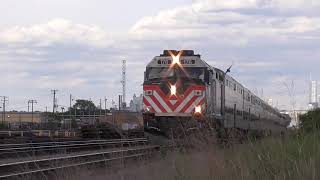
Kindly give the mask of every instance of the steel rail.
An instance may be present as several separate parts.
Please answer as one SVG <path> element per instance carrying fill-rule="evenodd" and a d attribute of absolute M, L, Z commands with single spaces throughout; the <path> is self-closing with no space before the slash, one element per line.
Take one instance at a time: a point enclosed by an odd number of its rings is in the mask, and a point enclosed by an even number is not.
<path fill-rule="evenodd" d="M 137 157 L 146 155 L 148 153 L 141 153 L 139 154 L 138 154 L 126 156 L 114 158 L 111 158 L 86 162 L 75 164 L 60 166 L 59 167 L 47 168 L 39 169 L 25 172 L 15 173 L 4 175 L 0 175 L 0 179 L 4 179 L 7 178 L 7 179 L 15 177 L 24 176 L 37 173 L 44 173 L 50 171 L 54 171 L 56 170 L 68 168 L 80 166 L 94 164 L 108 161 L 112 161 L 116 160 L 132 158 L 133 157 Z"/>
<path fill-rule="evenodd" d="M 0 149 L 0 156 L 8 155 L 9 154 L 28 153 L 33 152 L 31 153 L 40 152 L 64 150 L 68 150 L 86 148 L 91 148 L 100 146 L 117 145 L 121 145 L 140 144 L 145 144 L 149 141 L 145 138 L 139 138 L 137 139 L 132 139 L 112 141 L 107 141 L 95 142 L 80 144 L 66 144 L 56 145 L 42 146 L 28 147 L 24 147 L 8 148 Z"/>
<path fill-rule="evenodd" d="M 46 144 L 55 144 L 53 145 L 60 144 L 77 143 L 95 142 L 108 142 L 113 141 L 111 142 L 119 141 L 128 140 L 132 140 L 133 138 L 132 138 L 128 139 L 120 139 L 104 140 L 85 140 L 69 141 L 56 141 L 48 142 L 32 143 L 28 143 L 12 144 L 0 144 L 0 148 L 4 147 L 8 147 L 13 146 L 11 147 L 22 146 L 36 146 Z M 147 139 L 145 138 L 134 138 L 134 139 L 136 140 L 141 139 Z"/>
<path fill-rule="evenodd" d="M 141 138 L 137 139 L 129 139 L 113 141 L 97 141 L 99 142 L 92 141 L 88 143 L 85 142 L 81 143 L 73 143 L 67 144 L 69 143 L 57 144 L 48 145 L 36 146 L 16 147 L 4 148 L 0 149 L 0 154 L 2 153 L 15 151 L 16 152 L 29 150 L 30 151 L 36 151 L 40 149 L 41 150 L 57 149 L 77 147 L 80 148 L 84 146 L 95 145 L 105 145 L 116 144 L 120 144 L 125 143 L 123 144 L 134 143 L 138 143 L 145 142 L 149 141 L 145 138 Z"/>
<path fill-rule="evenodd" d="M 52 148 L 63 147 L 80 146 L 92 145 L 96 145 L 113 144 L 121 143 L 136 142 L 146 142 L 147 140 L 148 139 L 144 139 L 142 140 L 133 140 L 115 141 L 97 142 L 88 143 L 80 144 L 69 144 L 53 145 L 45 146 L 24 147 L 20 147 L 8 148 L 0 149 L 0 153 L 2 151 L 13 150 L 17 150 L 34 149 Z"/>
<path fill-rule="evenodd" d="M 150 146 L 146 147 L 143 147 L 127 149 L 123 150 L 123 149 L 119 150 L 107 151 L 103 152 L 84 154 L 78 155 L 74 155 L 52 158 L 47 158 L 43 159 L 33 160 L 18 162 L 2 164 L 0 164 L 0 168 L 3 169 L 7 168 L 21 166 L 19 167 L 27 166 L 33 164 L 37 164 L 38 167 L 41 163 L 47 162 L 69 160 L 77 158 L 80 160 L 80 159 L 84 159 L 89 157 L 93 157 L 101 155 L 112 154 L 116 153 L 133 152 L 137 151 L 139 152 L 134 154 L 128 155 L 122 155 L 118 157 L 114 157 L 99 159 L 90 160 L 90 161 L 86 160 L 85 162 L 80 162 L 57 166 L 55 167 L 50 167 L 34 169 L 26 171 L 10 173 L 10 172 L 5 173 L 1 175 L 0 174 L 0 179 L 6 178 L 10 178 L 34 174 L 37 173 L 45 173 L 45 172 L 74 167 L 86 165 L 95 164 L 103 162 L 118 160 L 123 159 L 127 159 L 135 157 L 144 156 L 150 154 L 150 152 L 145 152 L 141 153 L 140 151 L 142 150 L 146 151 L 149 150 L 153 150 L 157 151 L 159 150 L 159 146 Z"/>
<path fill-rule="evenodd" d="M 128 149 L 116 150 L 100 152 L 90 153 L 86 154 L 72 155 L 63 156 L 59 157 L 47 158 L 32 160 L 17 162 L 10 163 L 0 164 L 0 168 L 7 166 L 14 166 L 24 164 L 32 163 L 36 163 L 48 161 L 57 160 L 68 159 L 82 157 L 95 156 L 97 155 L 108 154 L 125 152 L 137 150 L 142 150 L 156 148 L 160 146 L 150 146 L 148 147 L 141 147 Z"/>

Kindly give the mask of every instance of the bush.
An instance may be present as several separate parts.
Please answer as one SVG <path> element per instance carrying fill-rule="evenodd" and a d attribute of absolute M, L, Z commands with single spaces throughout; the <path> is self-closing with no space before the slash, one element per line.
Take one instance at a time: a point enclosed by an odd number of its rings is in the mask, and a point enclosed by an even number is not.
<path fill-rule="evenodd" d="M 300 127 L 303 132 L 309 132 L 313 131 L 318 130 L 320 129 L 320 109 L 318 108 L 319 109 L 312 110 L 305 114 L 300 116 Z"/>

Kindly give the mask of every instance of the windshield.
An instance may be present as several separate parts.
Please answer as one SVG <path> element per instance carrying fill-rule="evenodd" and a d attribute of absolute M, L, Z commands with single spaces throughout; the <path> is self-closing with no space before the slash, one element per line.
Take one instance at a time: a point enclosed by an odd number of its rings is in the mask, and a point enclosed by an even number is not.
<path fill-rule="evenodd" d="M 148 72 L 148 78 L 146 79 L 152 80 L 150 79 L 155 79 L 168 77 L 172 77 L 174 76 L 174 72 L 173 69 L 165 68 L 150 68 Z"/>
<path fill-rule="evenodd" d="M 203 80 L 204 78 L 204 69 L 202 68 L 184 68 L 183 70 L 180 68 L 174 69 L 176 68 L 167 68 L 161 67 L 163 68 L 151 68 L 148 70 L 147 79 L 149 80 L 163 78 L 168 78 L 172 77 L 185 78 L 195 79 L 199 79 Z"/>

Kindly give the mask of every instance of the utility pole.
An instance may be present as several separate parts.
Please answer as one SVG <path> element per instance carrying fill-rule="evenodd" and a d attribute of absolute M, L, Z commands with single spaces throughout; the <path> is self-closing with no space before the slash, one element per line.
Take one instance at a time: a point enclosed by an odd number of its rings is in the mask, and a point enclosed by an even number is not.
<path fill-rule="evenodd" d="M 6 96 L 0 96 L 2 99 L 3 105 L 2 110 L 3 108 L 2 119 L 2 124 L 4 124 L 5 120 L 5 110 L 6 102 L 8 102 L 8 97 Z"/>
<path fill-rule="evenodd" d="M 69 107 L 71 110 L 72 98 L 72 94 L 70 94 L 69 99 L 69 104 L 70 102 Z"/>
<path fill-rule="evenodd" d="M 114 100 L 112 98 L 112 103 L 111 101 L 112 105 L 112 108 L 115 109 L 116 109 L 116 105 Z"/>
<path fill-rule="evenodd" d="M 61 106 L 62 116 L 63 126 L 65 130 L 65 128 L 66 126 L 64 118 L 64 109 L 66 108 L 62 107 Z"/>
<path fill-rule="evenodd" d="M 99 116 L 101 116 L 102 114 L 102 101 L 100 97 L 100 106 L 99 104 L 100 108 L 100 112 Z M 99 118 L 100 118 L 101 117 L 99 117 Z"/>
<path fill-rule="evenodd" d="M 48 108 L 46 105 L 45 110 L 45 118 L 44 127 L 47 128 L 48 116 Z"/>
<path fill-rule="evenodd" d="M 71 114 L 72 100 L 72 94 L 70 94 L 69 101 L 70 102 L 69 107 L 69 117 L 71 123 Z"/>
<path fill-rule="evenodd" d="M 126 106 L 126 60 L 123 60 L 122 63 L 122 81 L 121 79 L 122 87 L 122 99 L 121 103 L 122 102 L 121 106 L 124 107 Z"/>
<path fill-rule="evenodd" d="M 76 122 L 76 114 L 77 116 L 76 110 L 76 106 L 74 109 L 74 116 Z M 81 118 L 81 117 L 80 116 L 80 118 Z"/>
<path fill-rule="evenodd" d="M 28 104 L 30 103 L 31 104 L 31 108 L 32 114 L 31 113 L 32 117 L 32 126 L 34 124 L 33 113 L 33 108 L 35 103 L 36 105 L 37 101 L 35 100 L 30 100 L 29 99 Z"/>
<path fill-rule="evenodd" d="M 19 129 L 21 129 L 22 125 L 21 113 L 23 112 L 19 112 L 19 127 L 20 125 Z"/>
<path fill-rule="evenodd" d="M 51 90 L 51 91 L 53 95 L 53 115 L 55 112 L 55 110 L 57 106 L 56 103 L 57 103 L 56 96 L 56 92 L 57 94 L 58 90 L 53 89 L 55 90 Z"/>
<path fill-rule="evenodd" d="M 78 118 L 76 118 L 77 114 L 76 110 L 77 112 L 77 108 L 74 104 L 74 119 L 76 123 L 76 119 Z M 73 100 L 77 101 L 78 100 L 74 99 L 76 97 L 74 97 L 70 99 L 72 100 L 70 101 L 75 101 Z M 79 116 L 80 118 L 81 120 L 81 116 Z"/>
<path fill-rule="evenodd" d="M 104 97 L 105 107 L 105 117 L 106 115 L 106 107 L 107 99 L 108 98 Z"/>
<path fill-rule="evenodd" d="M 122 105 L 121 107 L 122 101 L 122 97 L 123 96 L 119 95 L 119 103 L 118 101 L 119 105 L 119 112 L 122 108 Z"/>

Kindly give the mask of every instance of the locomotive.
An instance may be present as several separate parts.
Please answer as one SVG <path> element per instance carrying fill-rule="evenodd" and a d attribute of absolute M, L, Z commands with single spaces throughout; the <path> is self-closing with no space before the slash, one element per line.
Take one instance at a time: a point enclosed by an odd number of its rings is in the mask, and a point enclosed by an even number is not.
<path fill-rule="evenodd" d="M 211 66 L 201 59 L 200 54 L 194 54 L 194 50 L 164 50 L 162 54 L 153 58 L 151 62 L 147 65 L 144 73 L 143 94 L 143 104 L 144 110 L 143 114 L 144 128 L 146 132 L 162 135 L 169 137 L 175 136 L 178 132 L 201 128 L 209 126 L 215 128 L 219 132 L 223 131 L 227 133 L 232 131 L 236 131 L 246 134 L 251 131 L 262 133 L 281 133 L 285 132 L 286 128 L 290 123 L 291 119 L 280 113 L 238 82 L 225 72 L 217 68 Z"/>

